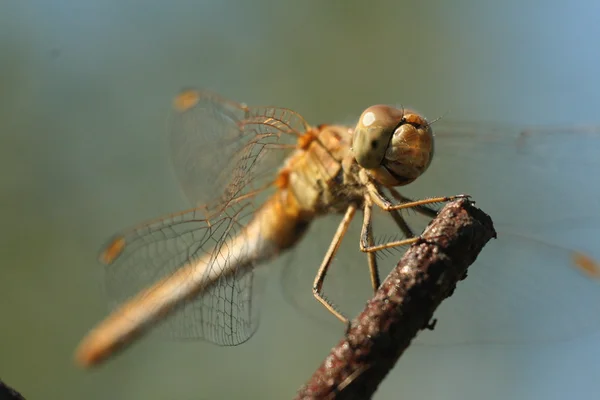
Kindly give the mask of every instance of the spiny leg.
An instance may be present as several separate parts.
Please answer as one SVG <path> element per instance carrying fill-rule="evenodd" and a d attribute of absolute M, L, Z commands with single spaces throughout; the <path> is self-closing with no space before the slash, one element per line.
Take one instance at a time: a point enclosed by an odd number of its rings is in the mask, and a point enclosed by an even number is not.
<path fill-rule="evenodd" d="M 431 218 L 435 218 L 439 212 L 434 209 L 423 205 L 413 207 L 416 211 L 423 215 Z M 395 199 L 403 203 L 414 203 L 414 200 L 405 196 L 404 196 L 392 187 L 387 188 Z"/>
<path fill-rule="evenodd" d="M 340 245 L 342 240 L 348 229 L 357 209 L 356 205 L 350 205 L 347 209 L 345 214 L 337 230 L 326 254 L 318 271 L 313 284 L 313 295 L 323 306 L 345 324 L 349 327 L 349 320 L 338 311 L 335 309 L 334 305 L 323 296 L 322 291 L 323 283 L 329 267 Z"/>
<path fill-rule="evenodd" d="M 372 182 L 368 182 L 367 186 L 370 196 L 374 203 L 385 211 L 389 211 L 410 208 L 414 208 L 428 204 L 449 202 L 453 200 L 465 198 L 469 198 L 471 196 L 463 194 L 454 196 L 436 197 L 431 198 L 403 203 L 394 204 L 384 196 Z"/>
<path fill-rule="evenodd" d="M 398 226 L 402 231 L 403 233 L 406 238 L 410 238 L 415 237 L 415 235 L 412 229 L 408 224 L 404 218 L 398 211 L 399 210 L 393 210 L 389 212 L 392 217 Z"/>
<path fill-rule="evenodd" d="M 361 229 L 360 244 L 360 251 L 375 255 L 373 254 L 376 252 L 388 248 L 409 245 L 421 240 L 419 237 L 413 237 L 380 245 L 373 245 L 372 240 L 373 235 L 372 232 L 372 213 L 373 201 L 370 195 L 366 194 L 364 200 L 364 213 L 363 224 Z"/>
<path fill-rule="evenodd" d="M 389 213 L 403 233 L 406 238 L 411 238 L 416 236 L 414 232 L 408 223 L 398 210 L 390 210 Z M 430 218 L 435 218 L 438 214 L 437 210 L 427 206 L 415 206 L 414 210 L 423 215 Z M 392 187 L 387 188 L 395 199 L 404 202 L 414 202 L 414 200 L 405 196 L 404 196 Z"/>

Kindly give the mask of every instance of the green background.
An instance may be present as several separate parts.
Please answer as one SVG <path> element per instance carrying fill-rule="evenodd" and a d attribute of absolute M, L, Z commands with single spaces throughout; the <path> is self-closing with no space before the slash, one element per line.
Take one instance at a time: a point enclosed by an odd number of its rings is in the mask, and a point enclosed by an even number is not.
<path fill-rule="evenodd" d="M 102 269 L 95 259 L 100 247 L 116 230 L 187 206 L 171 174 L 164 134 L 164 122 L 172 96 L 186 84 L 213 89 L 230 98 L 253 104 L 274 104 L 297 110 L 311 123 L 353 121 L 366 106 L 375 103 L 403 103 L 431 116 L 448 115 L 456 119 L 508 122 L 518 124 L 599 123 L 600 30 L 597 23 L 600 7 L 597 2 L 519 1 L 306 1 L 302 2 L 238 1 L 0 1 L 0 276 L 0 377 L 30 399 L 290 399 L 340 337 L 341 330 L 326 328 L 300 315 L 282 297 L 278 279 L 271 279 L 267 287 L 261 327 L 254 338 L 242 346 L 227 349 L 196 342 L 174 343 L 150 337 L 93 372 L 80 370 L 72 363 L 72 351 L 85 332 L 107 312 Z M 455 346 L 410 348 L 376 394 L 379 399 L 541 399 L 591 398 L 600 391 L 600 339 L 598 335 L 550 347 Z M 322 253 L 314 252 L 302 257 L 303 267 L 317 269 Z M 309 286 L 304 293 L 311 302 Z"/>

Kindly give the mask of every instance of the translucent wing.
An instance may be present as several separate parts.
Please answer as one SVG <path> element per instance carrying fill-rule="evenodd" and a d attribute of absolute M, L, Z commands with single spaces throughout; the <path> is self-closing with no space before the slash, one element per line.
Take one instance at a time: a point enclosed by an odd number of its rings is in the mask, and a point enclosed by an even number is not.
<path fill-rule="evenodd" d="M 274 174 L 281 165 L 284 159 L 295 146 L 296 139 L 309 127 L 300 115 L 288 109 L 272 107 L 251 107 L 224 99 L 211 92 L 190 89 L 184 91 L 175 99 L 173 111 L 168 123 L 172 162 L 176 176 L 184 193 L 192 204 L 209 204 L 213 207 L 226 205 L 232 198 L 261 188 L 272 181 Z"/>
<path fill-rule="evenodd" d="M 107 265 L 107 288 L 112 299 L 120 303 L 167 276 L 173 274 L 183 266 L 205 257 L 226 253 L 225 243 L 238 236 L 257 208 L 274 178 L 281 160 L 293 149 L 296 138 L 301 135 L 304 123 L 301 117 L 291 111 L 272 107 L 254 108 L 228 101 L 208 92 L 186 90 L 177 97 L 169 121 L 169 128 L 174 168 L 185 193 L 192 202 L 205 201 L 204 205 L 145 224 L 124 232 L 113 240 L 102 255 Z M 198 298 L 188 302 L 168 319 L 165 328 L 169 335 L 178 338 L 200 338 L 222 345 L 235 345 L 247 340 L 257 328 L 258 323 L 256 291 L 252 268 L 241 268 L 228 275 L 222 277 Z"/>
<path fill-rule="evenodd" d="M 186 263 L 209 255 L 240 232 L 242 225 L 250 216 L 251 207 L 234 205 L 227 208 L 224 213 L 213 218 L 206 218 L 205 210 L 195 209 L 177 214 L 137 227 L 118 236 L 109 247 L 123 245 L 118 257 L 107 264 L 106 282 L 109 296 L 117 305 L 173 273 Z M 247 269 L 239 269 L 233 274 L 221 278 L 197 299 L 184 305 L 168 319 L 163 331 L 168 335 L 177 338 L 200 338 L 222 345 L 234 345 L 247 340 L 258 327 L 258 315 L 252 305 L 257 303 L 252 297 L 256 294 L 252 289 L 254 283 L 253 274 Z"/>
<path fill-rule="evenodd" d="M 499 238 L 487 244 L 476 263 L 469 270 L 469 277 L 460 283 L 452 297 L 444 302 L 434 316 L 440 320 L 434 331 L 421 333 L 416 341 L 424 344 L 507 343 L 541 342 L 574 338 L 600 329 L 600 283 L 593 277 L 598 274 L 596 260 L 600 260 L 600 217 L 597 211 L 600 204 L 600 158 L 600 128 L 562 128 L 522 130 L 509 126 L 440 121 L 434 124 L 436 150 L 432 165 L 424 175 L 408 186 L 399 188 L 402 195 L 417 198 L 468 193 L 494 220 Z M 372 294 L 368 277 L 366 257 L 357 250 L 361 223 L 354 220 L 331 269 L 325 290 L 328 298 L 353 317 Z M 340 330 L 336 320 L 329 317 L 310 296 L 300 296 L 294 286 L 310 282 L 318 265 L 312 269 L 308 266 L 285 269 L 283 279 L 285 297 L 303 314 Z M 402 237 L 399 227 L 386 215 L 380 212 L 373 224 L 377 243 Z M 409 209 L 403 215 L 418 235 L 430 220 Z M 377 255 L 382 276 L 401 259 L 401 252 Z M 308 235 L 326 245 L 310 250 L 324 253 L 333 230 L 313 229 Z"/>
<path fill-rule="evenodd" d="M 600 259 L 600 219 L 597 211 L 600 204 L 600 185 L 596 177 L 600 174 L 600 128 L 547 128 L 523 130 L 500 125 L 435 123 L 436 155 L 430 168 L 421 179 L 408 187 L 404 193 L 414 197 L 428 195 L 464 193 L 471 194 L 479 206 L 493 218 L 499 237 L 487 246 L 451 299 L 442 304 L 436 315 L 441 320 L 434 332 L 424 332 L 420 340 L 431 343 L 508 343 L 539 342 L 570 339 L 596 331 L 600 328 L 600 284 L 583 272 L 576 258 L 578 254 L 584 254 L 596 260 Z"/>

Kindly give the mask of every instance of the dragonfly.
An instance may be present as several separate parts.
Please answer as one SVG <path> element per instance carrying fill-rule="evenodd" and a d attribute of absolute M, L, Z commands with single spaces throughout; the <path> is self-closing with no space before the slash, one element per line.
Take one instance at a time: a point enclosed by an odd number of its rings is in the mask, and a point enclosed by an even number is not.
<path fill-rule="evenodd" d="M 247 341 L 258 328 L 258 305 L 254 269 L 296 248 L 300 241 L 320 240 L 319 232 L 310 229 L 320 218 L 334 215 L 339 219 L 337 231 L 325 241 L 329 243 L 312 283 L 313 298 L 346 325 L 349 317 L 324 294 L 324 283 L 345 236 L 354 236 L 354 248 L 365 254 L 372 290 L 380 287 L 379 254 L 419 241 L 419 225 L 413 218 L 433 219 L 440 204 L 472 194 L 499 223 L 498 239 L 486 248 L 461 289 L 441 309 L 437 315 L 463 315 L 462 322 L 453 324 L 450 317 L 426 335 L 451 342 L 502 342 L 563 339 L 594 331 L 599 327 L 600 289 L 596 281 L 600 274 L 596 253 L 599 224 L 593 214 L 600 204 L 595 181 L 600 172 L 598 132 L 596 127 L 517 129 L 509 125 L 427 120 L 416 111 L 389 105 L 373 105 L 364 110 L 354 126 L 333 124 L 309 125 L 301 115 L 289 109 L 277 107 L 253 107 L 227 99 L 207 90 L 185 89 L 176 96 L 167 122 L 173 167 L 182 191 L 195 207 L 124 230 L 112 238 L 100 254 L 106 269 L 107 291 L 118 306 L 83 339 L 76 351 L 76 361 L 83 366 L 97 365 L 120 351 L 164 320 L 168 333 L 177 338 L 197 338 L 221 345 L 236 345 Z M 381 241 L 376 230 L 382 225 L 400 235 Z M 484 300 L 490 305 L 482 311 L 476 306 Z M 431 198 L 431 189 L 441 195 Z"/>

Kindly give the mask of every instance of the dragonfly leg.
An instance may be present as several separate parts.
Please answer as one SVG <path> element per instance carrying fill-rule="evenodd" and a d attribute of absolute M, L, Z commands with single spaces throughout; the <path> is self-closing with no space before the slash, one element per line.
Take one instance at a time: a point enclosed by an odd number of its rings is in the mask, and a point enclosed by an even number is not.
<path fill-rule="evenodd" d="M 373 183 L 369 182 L 367 185 L 368 190 L 371 198 L 375 204 L 385 211 L 399 210 L 401 209 L 412 208 L 419 209 L 417 208 L 428 204 L 439 203 L 443 203 L 458 199 L 467 198 L 471 196 L 463 194 L 451 196 L 437 197 L 429 198 L 415 201 L 403 202 L 395 204 L 385 197 Z"/>
<path fill-rule="evenodd" d="M 370 275 L 372 286 L 375 293 L 377 291 L 381 283 L 375 252 L 367 252 L 367 256 Z M 369 246 L 374 246 L 374 240 L 372 230 L 367 231 L 367 239 Z"/>
<path fill-rule="evenodd" d="M 362 366 L 354 371 L 337 386 L 326 398 L 328 400 L 337 398 L 342 393 L 361 375 L 366 371 L 372 367 L 372 364 L 367 364 Z"/>
<path fill-rule="evenodd" d="M 398 226 L 402 231 L 405 237 L 407 238 L 411 238 L 416 236 L 413 231 L 412 229 L 401 214 L 400 214 L 398 210 L 392 210 L 389 212 L 392 217 Z"/>
<path fill-rule="evenodd" d="M 414 210 L 423 215 L 427 217 L 433 218 L 437 217 L 438 211 L 432 208 L 425 205 L 421 205 L 416 207 L 415 205 Z M 404 196 L 392 187 L 387 188 L 395 199 L 403 203 L 413 203 L 416 201 L 408 197 Z"/>
<path fill-rule="evenodd" d="M 373 245 L 372 222 L 372 216 L 371 216 L 373 204 L 372 196 L 368 194 L 365 196 L 364 209 L 364 213 L 363 224 L 361 229 L 360 244 L 360 250 L 369 254 L 373 254 L 378 251 L 389 248 L 403 246 L 412 244 L 420 240 L 420 237 L 410 237 L 406 239 L 391 242 L 380 245 Z"/>
<path fill-rule="evenodd" d="M 348 326 L 349 320 L 339 312 L 331 302 L 324 297 L 322 290 L 324 280 L 330 265 L 353 218 L 357 209 L 356 205 L 350 205 L 347 209 L 345 214 L 337 230 L 326 254 L 318 271 L 313 284 L 313 294 L 318 301 L 329 311 L 341 321 Z"/>
<path fill-rule="evenodd" d="M 363 228 L 361 232 L 361 243 L 365 242 L 369 248 L 374 245 L 373 231 L 371 227 L 372 221 L 371 217 L 372 205 L 372 201 L 369 199 L 365 199 L 365 203 L 363 213 Z M 367 257 L 371 281 L 373 289 L 376 292 L 380 285 L 380 277 L 375 252 L 367 252 Z"/>

